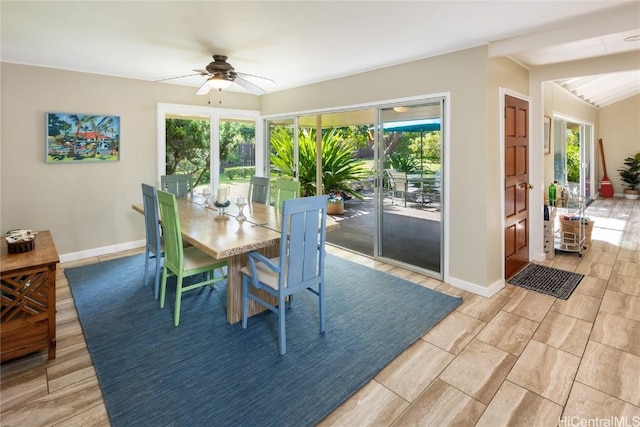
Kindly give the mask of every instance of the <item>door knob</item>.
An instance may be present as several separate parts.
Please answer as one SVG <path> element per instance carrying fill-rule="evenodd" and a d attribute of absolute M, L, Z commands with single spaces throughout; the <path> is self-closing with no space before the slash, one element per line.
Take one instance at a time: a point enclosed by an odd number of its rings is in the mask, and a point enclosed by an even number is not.
<path fill-rule="evenodd" d="M 532 184 L 528 183 L 524 183 L 520 184 L 520 187 L 524 189 L 530 189 L 530 190 L 534 188 L 534 186 Z"/>

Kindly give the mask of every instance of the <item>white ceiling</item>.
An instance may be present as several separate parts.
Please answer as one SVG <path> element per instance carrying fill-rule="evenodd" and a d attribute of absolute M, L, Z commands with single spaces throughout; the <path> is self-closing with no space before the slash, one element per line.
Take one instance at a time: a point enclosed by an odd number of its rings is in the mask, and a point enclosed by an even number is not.
<path fill-rule="evenodd" d="M 267 77 L 276 81 L 275 86 L 256 80 L 266 91 L 270 92 L 349 75 L 472 47 L 488 44 L 494 55 L 506 55 L 528 67 L 542 66 L 556 63 L 640 50 L 640 41 L 624 42 L 625 37 L 640 34 L 640 1 L 264 1 L 42 1 L 11 1 L 1 0 L 1 61 L 154 81 L 189 74 L 211 62 L 211 54 L 226 54 L 236 71 Z M 640 75 L 638 70 L 612 75 L 580 76 L 557 82 L 595 105 L 604 106 L 640 92 Z M 195 76 L 170 80 L 162 83 L 199 87 L 205 77 Z M 239 86 L 233 84 L 228 90 L 244 92 Z"/>

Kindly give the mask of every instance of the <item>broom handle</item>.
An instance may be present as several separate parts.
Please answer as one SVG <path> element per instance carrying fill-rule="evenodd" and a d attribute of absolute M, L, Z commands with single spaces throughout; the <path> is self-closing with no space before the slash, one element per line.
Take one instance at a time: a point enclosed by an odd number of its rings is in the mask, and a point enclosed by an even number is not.
<path fill-rule="evenodd" d="M 607 175 L 604 152 L 603 147 L 603 143 L 602 139 L 599 139 L 600 153 L 603 166 L 603 167 L 604 176 L 608 176 Z"/>

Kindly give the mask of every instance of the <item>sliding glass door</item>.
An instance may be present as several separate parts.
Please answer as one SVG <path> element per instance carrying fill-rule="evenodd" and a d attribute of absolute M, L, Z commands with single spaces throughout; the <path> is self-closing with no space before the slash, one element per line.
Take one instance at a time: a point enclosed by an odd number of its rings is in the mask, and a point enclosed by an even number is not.
<path fill-rule="evenodd" d="M 383 185 L 379 188 L 377 208 L 379 215 L 378 240 L 378 256 L 431 271 L 440 275 L 442 271 L 442 243 L 443 237 L 442 214 L 443 189 L 442 182 L 442 100 L 438 99 L 426 103 L 399 106 L 381 109 L 379 113 L 379 127 L 378 138 L 380 150 L 377 170 Z"/>
<path fill-rule="evenodd" d="M 443 266 L 443 126 L 443 99 L 414 101 L 405 105 L 347 110 L 265 120 L 269 173 L 272 178 L 281 176 L 300 180 L 303 195 L 330 194 L 339 199 L 344 208 L 330 215 L 341 226 L 327 234 L 327 242 L 346 249 L 418 270 L 437 278 L 442 278 Z M 407 184 L 390 181 L 390 171 L 403 174 Z"/>

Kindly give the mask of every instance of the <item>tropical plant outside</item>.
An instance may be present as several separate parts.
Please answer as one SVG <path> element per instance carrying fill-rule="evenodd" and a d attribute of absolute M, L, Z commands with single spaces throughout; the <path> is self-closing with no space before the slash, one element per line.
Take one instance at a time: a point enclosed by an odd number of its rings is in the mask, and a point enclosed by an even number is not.
<path fill-rule="evenodd" d="M 351 182 L 363 180 L 368 173 L 359 160 L 352 155 L 357 148 L 357 141 L 343 139 L 343 131 L 337 127 L 322 132 L 322 177 L 323 183 L 322 194 L 339 191 L 360 199 L 363 197 L 351 186 Z M 316 180 L 316 133 L 314 129 L 308 129 L 302 128 L 298 138 L 299 155 L 298 166 L 299 164 L 298 177 L 303 195 L 308 196 L 317 195 Z M 284 176 L 293 177 L 293 140 L 291 131 L 283 127 L 273 127 L 271 134 L 271 152 L 270 159 L 272 167 L 276 172 Z"/>
<path fill-rule="evenodd" d="M 567 132 L 566 146 L 567 180 L 570 182 L 578 183 L 580 180 L 580 138 L 579 131 L 568 129 Z"/>

